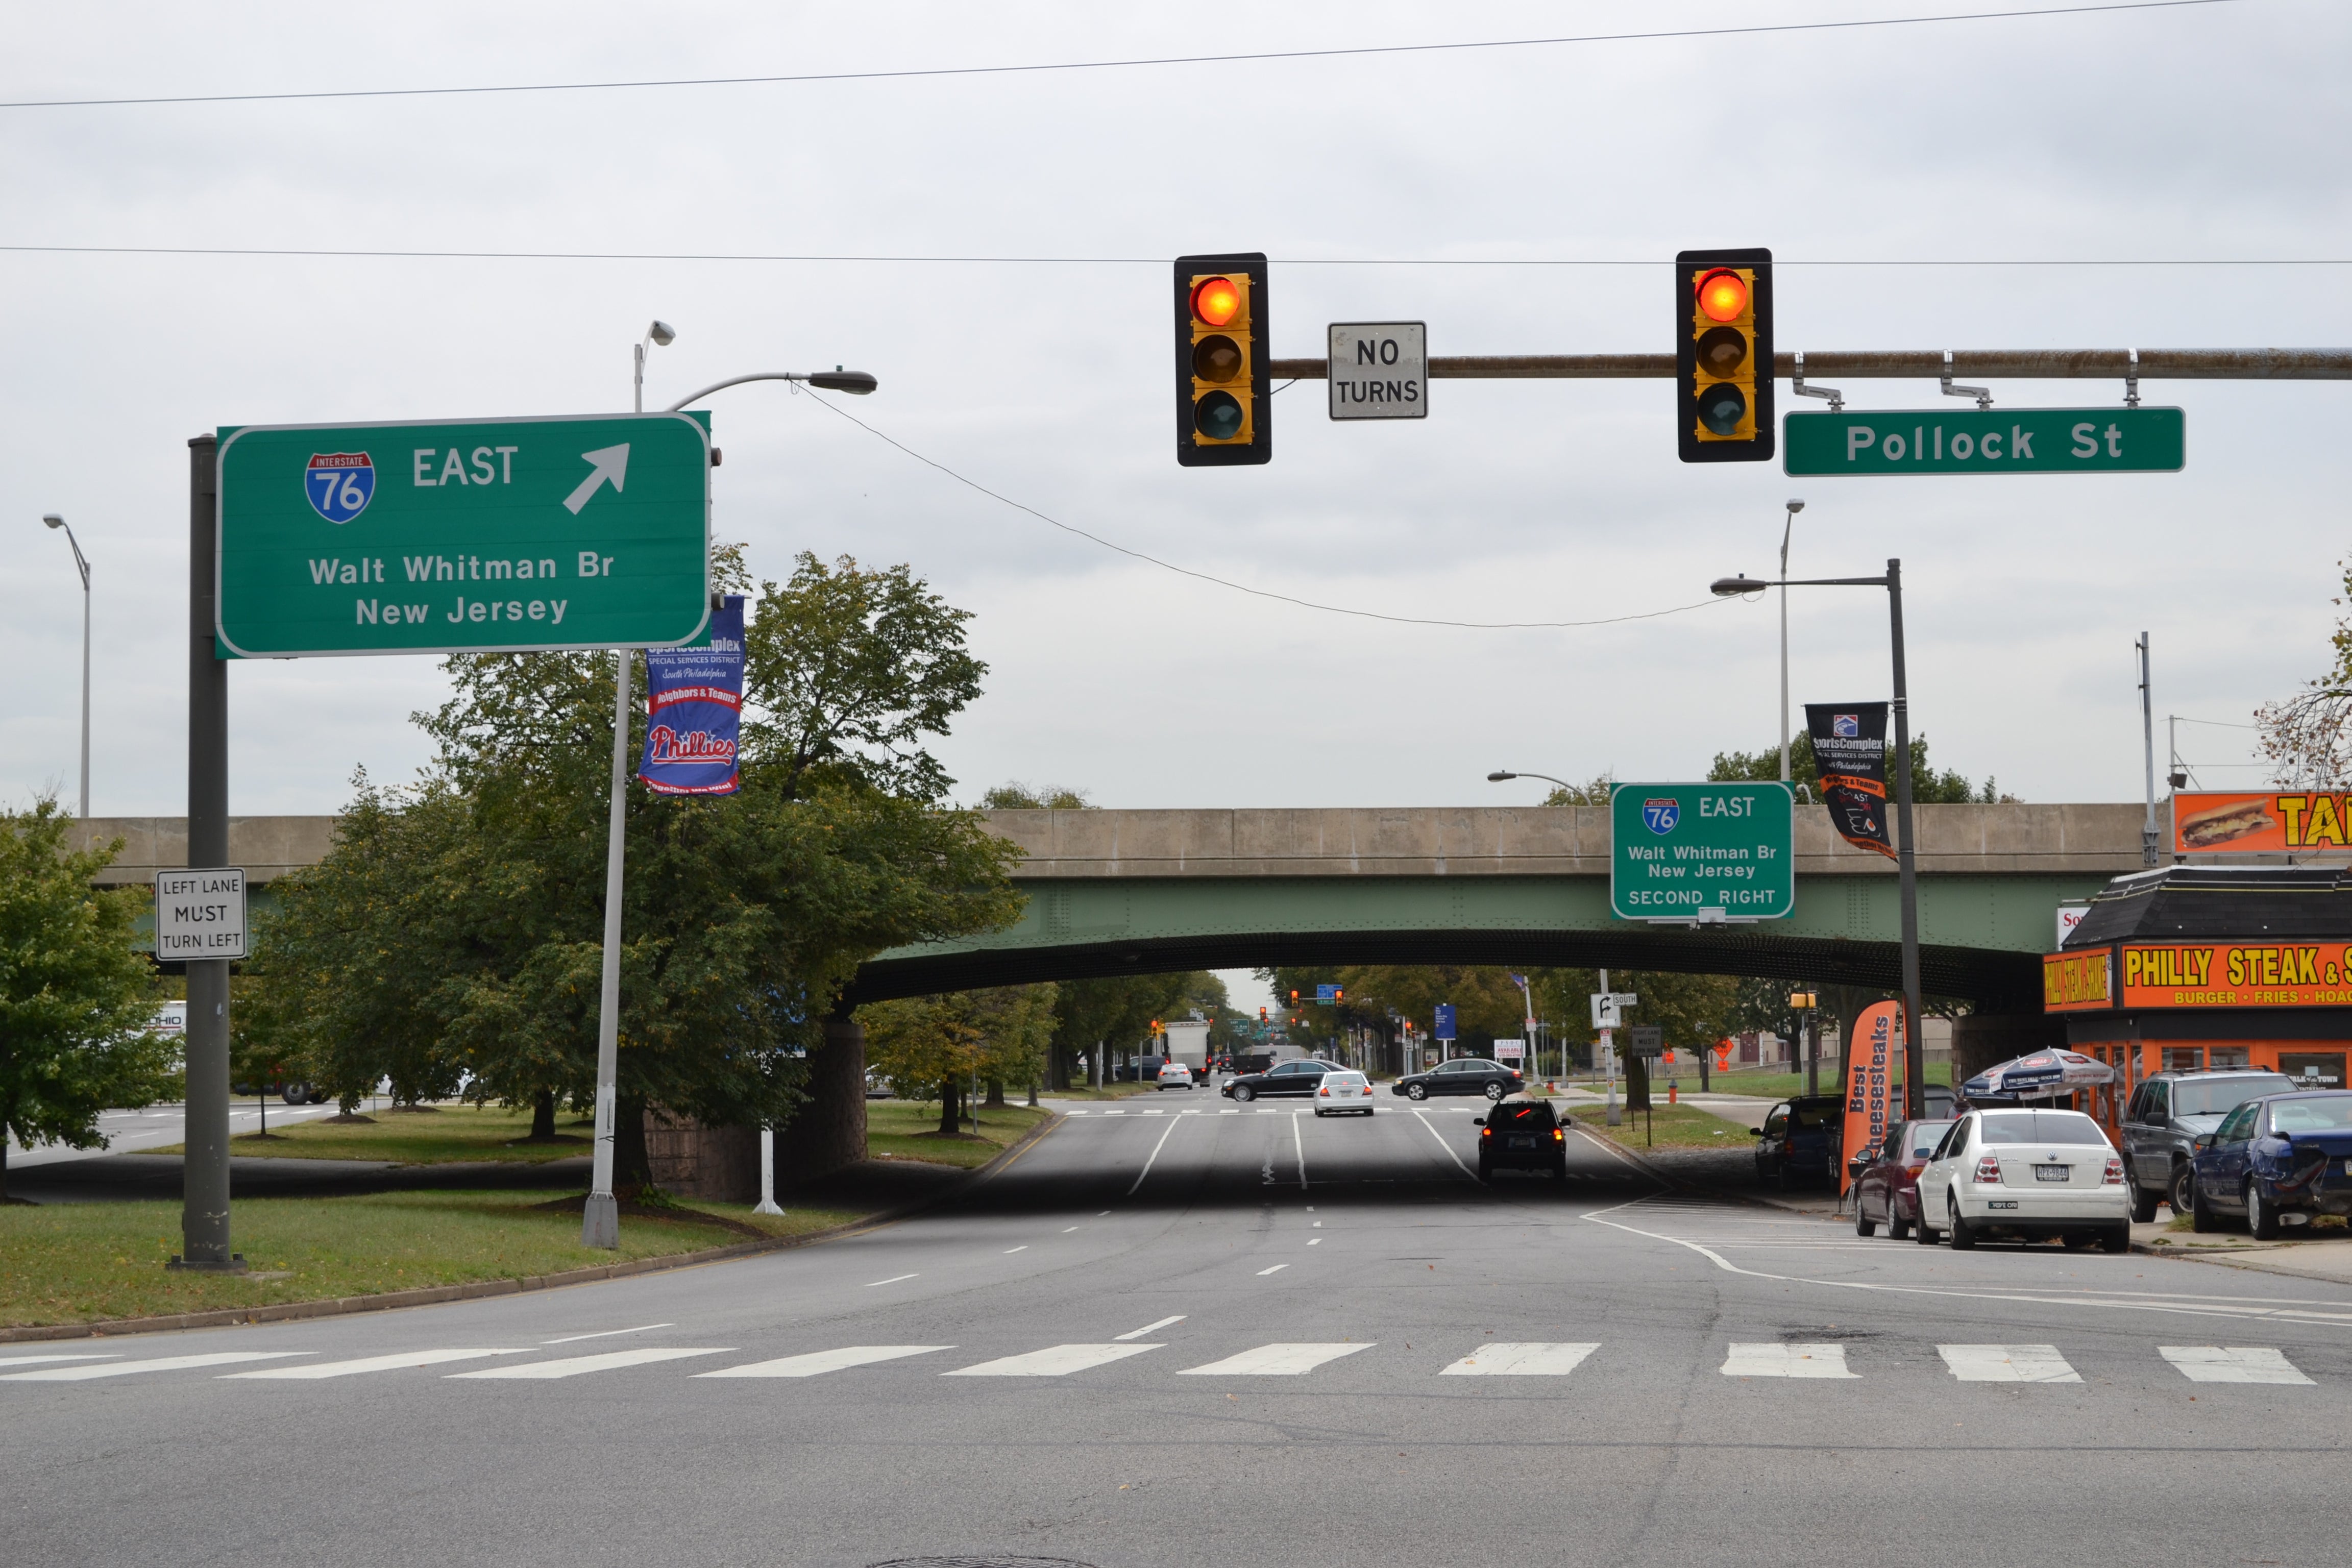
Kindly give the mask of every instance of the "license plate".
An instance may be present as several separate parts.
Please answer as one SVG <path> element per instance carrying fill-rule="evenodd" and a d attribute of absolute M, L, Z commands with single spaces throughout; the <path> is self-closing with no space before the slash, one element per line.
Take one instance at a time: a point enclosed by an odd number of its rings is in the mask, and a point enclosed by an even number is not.
<path fill-rule="evenodd" d="M 1988 1207 L 1991 1209 L 2015 1209 L 2019 1207 L 2018 1200 L 1989 1200 Z"/>
<path fill-rule="evenodd" d="M 2036 1164 L 2033 1169 L 2037 1181 L 2064 1183 L 2071 1180 L 2071 1167 L 2065 1164 Z"/>
<path fill-rule="evenodd" d="M 1531 1135 L 1511 1135 L 1507 1140 L 1507 1147 L 1531 1149 L 1536 1147 L 1536 1139 Z"/>

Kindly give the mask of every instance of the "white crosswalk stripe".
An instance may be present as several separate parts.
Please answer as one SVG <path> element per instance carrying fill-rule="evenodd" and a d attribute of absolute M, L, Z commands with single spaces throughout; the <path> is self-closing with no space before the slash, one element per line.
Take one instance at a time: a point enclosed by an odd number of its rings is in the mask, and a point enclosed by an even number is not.
<path fill-rule="evenodd" d="M 1938 1352 L 1956 1379 L 1962 1381 L 2009 1383 L 2079 1383 L 2083 1381 L 2054 1346 L 2028 1344 L 1953 1345 L 1937 1345 Z"/>
<path fill-rule="evenodd" d="M 1301 1375 L 1334 1359 L 1372 1348 L 1369 1342 L 1279 1342 L 1260 1346 L 1207 1364 L 1181 1370 L 1179 1375 Z"/>
<path fill-rule="evenodd" d="M 2159 1346 L 2159 1354 L 2190 1380 L 2201 1383 L 2226 1383 L 2313 1385 L 2314 1381 L 2294 1366 L 2279 1349 L 2271 1348 L 2201 1346 Z"/>
<path fill-rule="evenodd" d="M 1489 1344 L 1442 1369 L 1440 1375 L 1567 1375 L 1600 1347 L 1597 1343 L 1562 1342 L 1497 1342 Z"/>
<path fill-rule="evenodd" d="M 710 1354 L 729 1353 L 728 1348 L 646 1347 L 449 1374 L 449 1379 L 550 1380 Z"/>
<path fill-rule="evenodd" d="M 17 1366 L 42 1363 L 84 1362 L 119 1359 L 120 1352 L 104 1352 L 100 1353 L 68 1353 L 37 1354 L 0 1357 L 0 1366 Z"/>
<path fill-rule="evenodd" d="M 796 1378 L 813 1376 L 854 1367 L 950 1350 L 953 1345 L 866 1345 L 795 1355 L 693 1374 L 705 1379 L 757 1378 Z"/>
<path fill-rule="evenodd" d="M 51 1382 L 78 1381 L 156 1372 L 191 1369 L 266 1360 L 286 1359 L 312 1352 L 224 1352 L 90 1365 L 64 1366 L 5 1374 L 0 1381 L 17 1382 Z"/>
<path fill-rule="evenodd" d="M 1733 1343 L 1720 1370 L 1726 1376 L 1836 1379 L 1851 1379 L 1859 1376 L 1846 1368 L 1843 1343 Z"/>
<path fill-rule="evenodd" d="M 959 1368 L 941 1374 L 948 1376 L 1059 1376 L 1079 1372 L 1165 1346 L 1158 1343 L 1070 1343 Z"/>
<path fill-rule="evenodd" d="M 329 1363 L 271 1368 L 218 1375 L 224 1380 L 315 1380 L 433 1365 L 487 1357 L 532 1353 L 523 1349 L 453 1348 L 434 1349 Z"/>

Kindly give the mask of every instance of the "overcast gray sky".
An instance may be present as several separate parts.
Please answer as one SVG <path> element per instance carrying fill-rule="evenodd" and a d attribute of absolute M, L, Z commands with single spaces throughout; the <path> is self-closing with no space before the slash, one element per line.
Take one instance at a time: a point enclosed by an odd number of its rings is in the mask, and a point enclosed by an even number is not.
<path fill-rule="evenodd" d="M 184 809 L 185 438 L 215 425 L 593 412 L 627 406 L 630 345 L 656 315 L 680 333 L 652 356 L 649 403 L 746 370 L 852 364 L 882 380 L 856 415 L 984 486 L 1139 551 L 1252 585 L 1388 614 L 1466 620 L 1577 620 L 1692 605 L 1717 574 L 1770 569 L 1786 495 L 1805 495 L 1791 566 L 1842 574 L 1906 561 L 1915 712 L 1937 761 L 2040 802 L 2137 799 L 2141 768 L 2132 638 L 2153 633 L 2158 717 L 2232 721 L 2325 668 L 2352 472 L 2352 386 L 2147 383 L 2150 400 L 2188 408 L 2187 471 L 2132 478 L 1786 479 L 1774 465 L 1681 466 L 1665 383 L 1444 382 L 1424 423 L 1330 424 L 1315 383 L 1281 394 L 1271 467 L 1185 471 L 1172 462 L 1167 259 L 1188 250 L 1265 249 L 1277 352 L 1316 353 L 1328 321 L 1424 318 L 1434 353 L 1665 350 L 1667 258 L 1687 245 L 1770 245 L 1784 349 L 2321 345 L 2352 343 L 2352 267 L 1828 267 L 1825 262 L 2347 258 L 2352 8 L 2321 0 L 2242 0 L 2195 7 L 1862 29 L 1034 74 L 313 102 L 0 110 L 0 241 L 12 246 L 211 247 L 1146 258 L 1139 264 L 374 259 L 0 253 L 11 323 L 0 410 L 0 795 L 73 795 L 79 610 L 68 552 L 38 515 L 66 513 L 97 567 L 95 815 Z M 1540 786 L 1484 783 L 1490 767 L 1657 779 L 1698 776 L 1717 750 L 1774 742 L 1775 617 L 1768 601 L 1572 631 L 1414 627 L 1302 610 L 1143 566 L 982 496 L 774 384 L 718 395 L 717 530 L 779 579 L 798 550 L 910 563 L 973 619 L 987 692 L 941 747 L 965 799 L 1006 778 L 1071 784 L 1114 805 L 1524 804 Z M 5 100 L 870 70 L 1908 16 L 1966 7 L 1869 0 L 1755 5 L 667 5 L 171 6 L 85 3 L 15 12 L 0 76 Z M 333 811 L 355 766 L 398 782 L 426 755 L 408 716 L 444 689 L 431 658 L 242 663 L 232 673 L 234 812 Z M 1794 700 L 1885 695 L 1884 599 L 1816 590 L 1792 614 Z M 2000 406 L 2119 403 L 2119 384 L 1997 384 Z M 1918 408 L 1943 401 L 1929 382 L 1850 384 L 1856 405 Z M 2243 731 L 2205 730 L 2193 755 L 2242 760 Z M 1308 258 L 1511 264 L 1310 266 Z"/>

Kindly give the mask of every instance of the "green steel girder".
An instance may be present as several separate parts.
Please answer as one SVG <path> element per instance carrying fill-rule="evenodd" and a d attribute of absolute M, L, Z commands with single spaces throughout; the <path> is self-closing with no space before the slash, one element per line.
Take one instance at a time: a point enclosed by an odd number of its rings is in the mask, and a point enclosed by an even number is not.
<path fill-rule="evenodd" d="M 864 965 L 851 991 L 851 1002 L 996 984 L 1193 969 L 1368 963 L 1466 963 L 1621 968 L 1739 974 L 1899 989 L 1897 880 L 1883 875 L 1799 877 L 1795 912 L 1786 921 L 1699 928 L 1648 925 L 1611 916 L 1606 879 L 1589 877 L 1307 877 L 1022 879 L 1029 905 L 1014 926 L 982 937 L 890 950 Z M 1918 896 L 1925 990 L 2004 1009 L 2039 1006 L 2039 955 L 2054 946 L 2056 905 L 2086 900 L 2106 883 L 2106 876 L 1923 875 Z"/>

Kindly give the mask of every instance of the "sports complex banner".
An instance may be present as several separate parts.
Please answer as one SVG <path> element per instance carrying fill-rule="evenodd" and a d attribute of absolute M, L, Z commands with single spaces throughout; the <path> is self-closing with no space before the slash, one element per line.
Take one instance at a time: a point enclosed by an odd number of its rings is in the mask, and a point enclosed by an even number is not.
<path fill-rule="evenodd" d="M 1807 721 L 1822 802 L 1829 807 L 1833 826 L 1850 844 L 1887 856 L 1894 855 L 1886 826 L 1886 743 L 1887 703 L 1806 704 Z"/>
<path fill-rule="evenodd" d="M 1846 1052 L 1844 1121 L 1838 1166 L 1839 1193 L 1843 1194 L 1853 1183 L 1845 1163 L 1863 1150 L 1875 1150 L 1883 1143 L 1890 1124 L 1890 1081 L 1893 1060 L 1901 1038 L 1901 1004 L 1887 1000 L 1866 1008 L 1856 1020 L 1853 1047 Z"/>
<path fill-rule="evenodd" d="M 639 776 L 656 795 L 707 795 L 734 793 L 740 788 L 738 753 L 744 667 L 743 643 L 744 601 L 740 595 L 727 595 L 723 608 L 710 615 L 707 642 L 695 647 L 647 649 L 648 722 Z"/>

